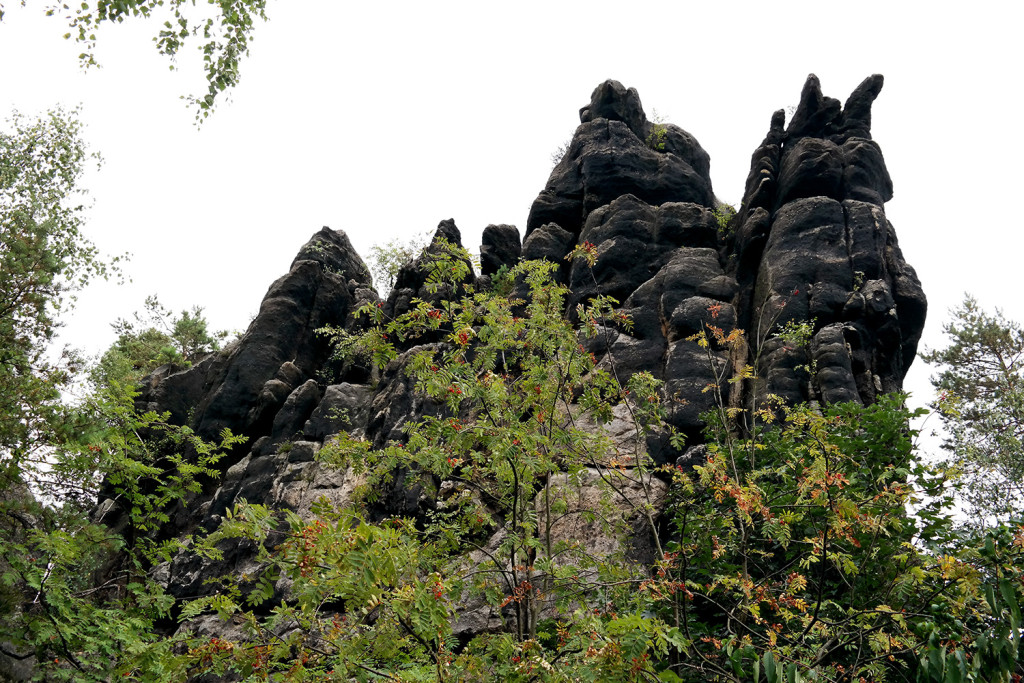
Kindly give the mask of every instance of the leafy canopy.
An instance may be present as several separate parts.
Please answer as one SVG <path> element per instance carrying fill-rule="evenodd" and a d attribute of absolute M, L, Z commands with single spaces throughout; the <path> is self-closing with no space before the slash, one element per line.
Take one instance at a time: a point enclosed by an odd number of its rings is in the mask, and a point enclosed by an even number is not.
<path fill-rule="evenodd" d="M 999 310 L 992 314 L 982 309 L 975 299 L 969 296 L 952 313 L 952 318 L 943 328 L 950 341 L 947 347 L 926 352 L 922 357 L 940 369 L 931 380 L 939 395 L 934 407 L 942 418 L 947 437 L 943 445 L 947 455 L 943 463 L 956 478 L 959 497 L 969 515 L 969 526 L 980 531 L 1011 518 L 1024 519 L 1024 331 L 1017 322 L 1006 319 Z"/>
<path fill-rule="evenodd" d="M 37 435 L 53 426 L 60 405 L 59 394 L 81 366 L 79 358 L 69 350 L 56 356 L 50 347 L 59 326 L 59 318 L 73 306 L 76 292 L 91 279 L 116 274 L 116 258 L 111 265 L 101 259 L 94 245 L 83 235 L 84 193 L 76 186 L 84 168 L 91 158 L 80 136 L 80 125 L 72 112 L 56 109 L 35 120 L 14 112 L 0 136 L 0 272 L 4 273 L 0 289 L 0 469 L 18 468 L 21 461 L 37 452 Z"/>
<path fill-rule="evenodd" d="M 0 662 L 34 662 L 36 675 L 47 680 L 109 680 L 113 669 L 130 657 L 136 667 L 164 646 L 156 628 L 159 620 L 170 618 L 173 602 L 150 572 L 178 548 L 177 542 L 158 542 L 154 532 L 168 520 L 168 511 L 199 490 L 200 478 L 215 476 L 214 462 L 239 440 L 226 432 L 220 445 L 206 444 L 186 428 L 168 424 L 165 416 L 134 411 L 133 394 L 119 385 L 105 386 L 75 402 L 66 397 L 83 366 L 79 358 L 68 350 L 55 358 L 49 347 L 78 290 L 94 278 L 116 274 L 116 267 L 103 260 L 82 232 L 84 212 L 78 181 L 89 157 L 73 113 L 56 110 L 35 120 L 15 114 L 0 135 L 0 263 L 4 276 L 0 286 L 0 634 Z"/>
<path fill-rule="evenodd" d="M 128 387 L 134 387 L 148 374 L 163 365 L 170 364 L 182 368 L 189 367 L 207 353 L 219 350 L 221 341 L 229 335 L 226 331 L 210 332 L 201 307 L 197 306 L 176 315 L 161 305 L 156 296 L 148 296 L 145 302 L 145 314 L 135 313 L 132 320 L 120 318 L 111 325 L 118 337 L 90 371 L 92 382 L 98 386 L 115 382 Z"/>
<path fill-rule="evenodd" d="M 153 39 L 159 52 L 172 60 L 171 69 L 175 69 L 174 58 L 187 46 L 196 45 L 203 58 L 207 86 L 205 95 L 187 98 L 196 108 L 197 119 L 205 118 L 212 112 L 218 97 L 239 83 L 240 75 L 240 62 L 248 55 L 256 20 L 266 20 L 266 0 L 209 0 L 204 4 L 189 0 L 96 0 L 73 2 L 46 2 L 46 16 L 60 15 L 70 29 L 63 37 L 74 40 L 84 46 L 79 58 L 83 66 L 97 66 L 94 53 L 97 42 L 97 33 L 105 24 L 120 24 L 126 19 L 157 19 L 162 26 Z M 0 3 L 0 21 L 4 16 L 3 3 Z M 22 7 L 28 0 L 21 0 Z"/>

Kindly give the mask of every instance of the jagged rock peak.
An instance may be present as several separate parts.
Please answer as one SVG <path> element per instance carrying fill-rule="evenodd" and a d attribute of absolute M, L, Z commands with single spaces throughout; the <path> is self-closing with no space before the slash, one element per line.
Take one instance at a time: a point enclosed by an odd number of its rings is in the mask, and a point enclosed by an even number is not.
<path fill-rule="evenodd" d="M 881 90 L 884 80 L 881 75 L 872 75 L 864 80 L 841 107 L 839 100 L 823 95 L 818 77 L 811 73 L 805 82 L 798 106 L 786 127 L 784 111 L 774 112 L 766 138 L 753 154 L 740 215 L 744 221 L 760 208 L 774 214 L 786 202 L 803 197 L 826 196 L 838 200 L 855 199 L 881 206 L 893 197 L 893 188 L 880 147 L 871 138 L 871 107 Z"/>
<path fill-rule="evenodd" d="M 394 285 L 384 305 L 387 315 L 397 316 L 409 310 L 414 299 L 421 299 L 439 304 L 443 299 L 455 296 L 455 292 L 444 286 L 436 291 L 426 285 L 430 270 L 424 266 L 428 260 L 440 252 L 439 240 L 444 240 L 452 245 L 463 247 L 461 232 L 452 219 L 445 219 L 439 223 L 430 243 L 418 257 L 405 263 L 399 268 Z M 471 262 L 467 261 L 468 273 L 464 284 L 470 284 L 475 278 Z"/>
<path fill-rule="evenodd" d="M 432 239 L 432 243 L 437 241 L 438 238 L 442 238 L 455 245 L 462 246 L 461 232 L 455 223 L 454 219 L 449 218 L 440 222 Z"/>
<path fill-rule="evenodd" d="M 851 136 L 855 135 L 870 139 L 871 115 L 871 107 L 881 90 L 884 82 L 883 75 L 875 74 L 864 80 L 851 94 L 844 105 L 843 114 L 844 119 L 843 126 L 844 132 Z"/>
<path fill-rule="evenodd" d="M 319 232 L 315 233 L 305 245 L 301 248 L 292 262 L 290 269 L 294 268 L 301 261 L 316 261 L 330 271 L 344 276 L 346 280 L 352 279 L 361 284 L 369 286 L 372 280 L 369 270 L 343 231 L 336 231 L 324 226 Z"/>
<path fill-rule="evenodd" d="M 171 376 L 140 397 L 148 409 L 171 410 L 173 419 L 183 423 L 187 422 L 206 438 L 215 438 L 225 427 L 254 440 L 269 433 L 275 416 L 291 392 L 318 374 L 330 355 L 329 340 L 316 330 L 328 325 L 351 329 L 355 323 L 351 315 L 363 301 L 374 298 L 369 271 L 345 234 L 325 227 L 314 235 L 299 251 L 288 271 L 270 286 L 255 317 L 244 334 L 228 349 L 189 369 Z"/>
<path fill-rule="evenodd" d="M 812 321 L 814 335 L 808 350 L 795 349 L 770 338 L 761 343 L 759 373 L 766 378 L 769 390 L 793 403 L 805 400 L 874 402 L 879 394 L 899 390 L 916 353 L 928 305 L 914 269 L 903 258 L 892 226 L 885 217 L 884 205 L 893 195 L 893 188 L 880 147 L 870 136 L 871 108 L 883 85 L 881 75 L 868 76 L 852 93 L 845 104 L 823 95 L 819 80 L 812 74 L 806 80 L 798 106 L 785 131 L 781 112 L 774 113 L 767 137 L 753 154 L 743 202 L 729 249 L 737 255 L 731 266 L 740 285 L 739 318 L 743 327 L 760 329 L 763 319 L 778 325 L 791 321 Z M 797 370 L 810 361 L 817 371 L 803 375 Z"/>
<path fill-rule="evenodd" d="M 594 90 L 589 104 L 580 110 L 581 125 L 577 128 L 565 154 L 553 170 L 546 185 L 533 204 L 527 221 L 526 238 L 541 227 L 552 223 L 571 234 L 578 237 L 593 212 L 621 197 L 631 195 L 654 206 L 670 202 L 686 202 L 714 208 L 715 202 L 710 176 L 710 158 L 694 137 L 676 125 L 648 122 L 637 91 L 613 80 L 607 80 Z"/>
<path fill-rule="evenodd" d="M 876 74 L 868 77 L 856 88 L 842 107 L 837 99 L 823 95 L 820 82 L 816 75 L 809 74 L 802 90 L 800 101 L 786 131 L 786 137 L 792 141 L 806 136 L 826 138 L 839 135 L 849 138 L 855 136 L 870 139 L 871 106 L 881 90 L 884 80 L 883 76 Z"/>
<path fill-rule="evenodd" d="M 492 275 L 498 272 L 503 266 L 510 268 L 520 259 L 522 248 L 519 231 L 515 226 L 506 224 L 496 225 L 487 225 L 483 232 L 480 251 L 481 271 L 483 275 Z"/>
<path fill-rule="evenodd" d="M 647 134 L 648 121 L 642 106 L 638 92 L 635 88 L 627 88 L 617 81 L 610 79 L 596 87 L 592 94 L 590 103 L 580 110 L 580 123 L 586 123 L 599 118 L 616 121 L 622 121 L 639 137 L 644 138 Z"/>

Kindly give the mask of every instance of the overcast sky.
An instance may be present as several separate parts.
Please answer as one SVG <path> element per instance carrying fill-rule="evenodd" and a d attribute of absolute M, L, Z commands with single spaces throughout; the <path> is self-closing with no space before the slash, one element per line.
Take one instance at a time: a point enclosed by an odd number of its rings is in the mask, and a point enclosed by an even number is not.
<path fill-rule="evenodd" d="M 752 151 L 765 135 L 773 110 L 795 105 L 808 72 L 819 75 L 825 94 L 844 100 L 866 75 L 882 73 L 886 84 L 874 106 L 873 135 L 883 149 L 896 193 L 886 209 L 908 261 L 917 269 L 930 303 L 925 344 L 942 345 L 941 324 L 965 291 L 1023 321 L 1021 217 L 1015 203 L 1022 185 L 1024 53 L 1020 3 L 632 2 L 406 2 L 268 1 L 268 22 L 257 27 L 251 56 L 242 64 L 242 83 L 201 128 L 179 96 L 203 92 L 205 81 L 195 58 L 186 55 L 173 73 L 150 42 L 158 24 L 134 20 L 102 30 L 97 57 L 104 68 L 82 73 L 59 18 L 44 18 L 40 0 L 23 9 L 10 2 L 0 32 L 0 111 L 39 112 L 56 104 L 81 105 L 86 139 L 106 159 L 102 170 L 84 178 L 93 202 L 87 234 L 107 253 L 131 252 L 128 286 L 92 286 L 66 328 L 65 339 L 95 354 L 113 341 L 108 323 L 141 307 L 146 294 L 156 294 L 173 310 L 202 304 L 215 327 L 244 329 L 271 282 L 285 272 L 297 249 L 322 225 L 345 230 L 363 255 L 373 243 L 430 232 L 441 219 L 454 218 L 471 249 L 488 223 L 512 223 L 524 229 L 529 207 L 551 171 L 551 153 L 570 137 L 595 85 L 610 77 L 638 90 L 645 106 L 692 133 L 711 155 L 714 190 L 723 201 L 739 203 Z M 907 386 L 924 402 L 929 370 L 918 360 Z"/>

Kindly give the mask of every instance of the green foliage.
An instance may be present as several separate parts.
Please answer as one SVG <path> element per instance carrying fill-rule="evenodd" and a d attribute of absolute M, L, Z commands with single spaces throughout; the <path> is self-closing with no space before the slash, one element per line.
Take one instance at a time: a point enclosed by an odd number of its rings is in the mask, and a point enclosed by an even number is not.
<path fill-rule="evenodd" d="M 202 54 L 208 89 L 204 96 L 187 98 L 197 107 L 197 118 L 204 118 L 211 113 L 218 96 L 238 84 L 240 76 L 239 67 L 242 58 L 248 55 L 256 20 L 265 20 L 266 0 L 208 0 L 205 8 L 187 0 L 97 0 L 96 2 L 46 3 L 46 16 L 62 15 L 70 31 L 63 36 L 82 45 L 84 51 L 78 56 L 83 66 L 97 66 L 94 55 L 98 31 L 106 24 L 116 24 L 128 19 L 157 19 L 163 24 L 154 38 L 158 51 L 172 60 L 171 69 L 175 68 L 173 60 L 185 46 L 198 40 L 198 50 Z M 0 20 L 3 20 L 3 5 L 0 3 Z"/>
<path fill-rule="evenodd" d="M 937 366 L 940 372 L 931 379 L 939 395 L 934 407 L 942 418 L 948 436 L 943 446 L 948 454 L 943 464 L 955 478 L 959 497 L 970 516 L 969 526 L 980 531 L 1007 519 L 1024 517 L 1024 331 L 1016 322 L 1008 320 L 998 311 L 993 315 L 983 310 L 975 299 L 969 296 L 952 313 L 952 320 L 942 328 L 951 341 L 948 347 L 923 353 L 924 360 Z"/>
<path fill-rule="evenodd" d="M 393 239 L 383 245 L 375 244 L 370 248 L 369 267 L 376 287 L 381 298 L 386 298 L 393 287 L 401 267 L 418 257 L 427 244 L 426 239 L 420 235 L 407 240 Z"/>
<path fill-rule="evenodd" d="M 0 261 L 5 276 L 0 291 L 0 631 L 5 655 L 36 661 L 36 675 L 47 680 L 107 680 L 128 659 L 139 665 L 167 647 L 156 635 L 156 620 L 168 618 L 173 601 L 151 577 L 152 568 L 176 550 L 177 544 L 156 542 L 155 530 L 166 521 L 169 509 L 199 491 L 199 478 L 216 474 L 211 468 L 223 450 L 238 442 L 228 433 L 217 448 L 198 439 L 187 429 L 169 425 L 161 415 L 134 413 L 131 394 L 112 384 L 74 403 L 64 398 L 82 369 L 81 360 L 67 350 L 55 361 L 48 352 L 61 318 L 73 304 L 75 292 L 92 279 L 116 273 L 82 234 L 83 209 L 77 184 L 88 157 L 74 115 L 57 110 L 34 122 L 16 114 L 0 137 Z M 101 492 L 107 502 L 95 519 L 90 515 Z M 121 534 L 105 523 L 116 517 Z"/>
<path fill-rule="evenodd" d="M 675 509 L 668 582 L 676 581 L 685 597 L 672 606 L 680 615 L 680 627 L 694 641 L 680 669 L 695 668 L 724 677 L 751 674 L 753 664 L 769 653 L 806 679 L 843 680 L 848 676 L 877 680 L 905 676 L 933 631 L 943 640 L 963 643 L 986 628 L 975 616 L 983 572 L 960 558 L 927 552 L 920 540 L 950 537 L 949 519 L 932 506 L 920 513 L 929 528 L 926 536 L 905 510 L 923 502 L 908 481 L 913 475 L 919 487 L 937 491 L 935 475 L 915 462 L 901 396 L 888 396 L 867 409 L 848 403 L 819 412 L 803 406 L 786 412 L 783 422 L 769 425 L 755 440 L 735 439 L 722 431 L 705 465 L 696 467 L 695 477 L 681 471 L 677 476 L 686 494 Z"/>
<path fill-rule="evenodd" d="M 81 359 L 68 350 L 55 358 L 48 346 L 56 334 L 59 316 L 72 308 L 76 291 L 92 278 L 106 278 L 117 270 L 100 258 L 94 245 L 82 235 L 83 213 L 82 192 L 76 185 L 90 157 L 80 137 L 80 125 L 73 114 L 57 109 L 34 121 L 16 113 L 8 121 L 8 130 L 0 132 L 0 269 L 4 276 L 0 292 L 0 477 L 6 469 L 16 472 L 24 458 L 36 457 L 38 434 L 54 423 L 60 407 L 60 392 L 81 367 Z"/>
<path fill-rule="evenodd" d="M 19 484 L 6 486 L 0 499 L 0 586 L 8 596 L 17 596 L 0 615 L 0 627 L 7 651 L 34 657 L 37 673 L 49 680 L 100 681 L 136 669 L 152 657 L 169 655 L 157 631 L 156 622 L 170 617 L 174 601 L 153 577 L 153 569 L 181 549 L 181 542 L 159 541 L 156 531 L 169 520 L 168 511 L 200 490 L 200 478 L 218 475 L 213 464 L 240 439 L 226 432 L 220 444 L 209 444 L 197 438 L 189 429 L 168 424 L 165 417 L 152 413 L 140 415 L 134 411 L 131 394 L 98 392 L 78 405 L 64 407 L 62 422 L 66 429 L 46 436 L 44 457 L 23 460 L 6 471 Z M 106 502 L 92 512 L 100 494 Z"/>
<path fill-rule="evenodd" d="M 418 392 L 444 409 L 406 426 L 404 439 L 377 450 L 345 434 L 320 452 L 321 463 L 346 468 L 350 477 L 361 477 L 360 498 L 365 509 L 337 510 L 323 503 L 311 523 L 289 514 L 286 542 L 272 553 L 264 542 L 278 532 L 268 510 L 247 504 L 234 512 L 228 525 L 196 547 L 212 553 L 225 538 L 244 535 L 262 547 L 268 575 L 288 577 L 292 597 L 265 620 L 245 605 L 212 595 L 185 608 L 189 618 L 212 610 L 249 625 L 246 640 L 229 645 L 230 655 L 211 657 L 209 644 L 191 644 L 195 665 L 209 672 L 250 671 L 252 651 L 261 652 L 260 668 L 286 680 L 301 680 L 295 668 L 297 650 L 306 676 L 331 672 L 342 679 L 453 680 L 639 680 L 679 636 L 660 621 L 644 618 L 645 598 L 636 592 L 648 575 L 641 566 L 624 561 L 624 536 L 640 530 L 658 555 L 654 502 L 656 495 L 643 436 L 661 420 L 657 381 L 641 372 L 623 386 L 587 352 L 565 312 L 568 289 L 553 280 L 554 263 L 533 262 L 516 265 L 502 279 L 524 282 L 530 294 L 526 300 L 511 299 L 511 286 L 480 293 L 463 285 L 468 266 L 465 252 L 439 241 L 426 267 L 428 289 L 458 292 L 438 307 L 421 300 L 399 318 L 386 320 L 380 306 L 368 305 L 359 313 L 370 317 L 373 327 L 359 338 L 344 338 L 351 351 L 365 354 L 382 368 L 401 356 Z M 420 517 L 368 521 L 374 504 L 398 471 L 412 471 L 410 481 L 438 504 Z M 453 622 L 471 604 L 497 622 L 500 630 L 461 644 L 453 635 Z M 626 324 L 609 299 L 600 298 L 577 309 L 584 337 L 598 335 L 613 320 Z M 578 517 L 604 531 L 618 549 L 600 551 L 558 533 L 559 525 Z M 610 420 L 617 406 L 626 409 L 637 430 L 636 446 L 624 452 L 598 426 Z M 300 624 L 301 640 L 280 641 L 267 636 L 284 623 Z M 593 263 L 597 250 L 585 243 L 570 256 Z M 593 499 L 581 498 L 580 486 L 594 492 Z"/>
<path fill-rule="evenodd" d="M 1019 623 L 1012 614 L 1024 597 L 1021 568 L 1024 528 L 998 530 L 1001 537 L 983 548 L 956 533 L 944 472 L 928 467 L 915 458 L 903 396 L 883 396 L 874 406 L 787 407 L 769 394 L 746 408 L 726 404 L 717 384 L 709 385 L 720 406 L 709 416 L 709 459 L 692 472 L 676 472 L 678 502 L 672 509 L 675 528 L 665 543 L 669 564 L 659 591 L 669 604 L 665 610 L 691 642 L 674 667 L 683 676 L 688 670 L 716 680 L 759 679 L 763 670 L 769 680 L 879 680 L 894 679 L 943 680 L 948 670 L 929 663 L 945 654 L 972 663 L 957 680 L 1005 680 L 1021 672 Z M 709 351 L 726 348 L 733 357 L 749 357 L 744 335 L 710 326 L 692 338 Z M 805 344 L 814 325 L 808 321 L 784 325 L 776 335 L 788 344 Z M 1004 586 L 1004 606 L 997 608 L 982 598 L 998 585 Z M 754 378 L 750 365 L 740 375 Z"/>
<path fill-rule="evenodd" d="M 90 373 L 93 384 L 99 386 L 116 382 L 128 386 L 134 386 L 146 375 L 162 365 L 169 364 L 187 367 L 204 355 L 220 348 L 220 343 L 229 334 L 225 331 L 210 332 L 201 307 L 196 306 L 190 311 L 184 310 L 177 317 L 161 305 L 156 296 L 148 296 L 145 302 L 146 314 L 135 313 L 132 321 L 120 318 L 111 325 L 119 337 L 102 356 Z"/>
<path fill-rule="evenodd" d="M 802 320 L 804 321 L 793 320 L 787 321 L 778 332 L 776 336 L 787 344 L 796 347 L 804 347 L 808 345 L 813 337 L 815 324 L 815 320 Z"/>
<path fill-rule="evenodd" d="M 775 336 L 786 344 L 787 348 L 809 350 L 816 326 L 816 319 L 809 320 L 790 320 L 781 326 Z M 812 378 L 816 375 L 817 362 L 812 359 L 807 363 L 798 365 L 793 369 L 806 371 Z"/>
<path fill-rule="evenodd" d="M 239 641 L 194 640 L 188 653 L 193 671 L 253 673 L 289 680 L 336 676 L 342 680 L 679 681 L 1007 680 L 1018 668 L 1024 529 L 1004 529 L 981 548 L 956 535 L 943 500 L 944 478 L 915 460 L 903 396 L 884 396 L 875 406 L 785 407 L 771 398 L 746 421 L 758 429 L 736 429 L 743 409 L 724 406 L 710 416 L 708 460 L 692 470 L 665 466 L 657 475 L 670 482 L 667 501 L 658 493 L 643 437 L 662 426 L 658 382 L 642 372 L 620 385 L 612 362 L 598 364 L 579 342 L 612 324 L 629 325 L 606 298 L 578 307 L 578 330 L 565 320 L 566 287 L 554 283 L 550 262 L 519 263 L 500 280 L 525 283 L 530 295 L 517 302 L 501 281 L 488 293 L 464 286 L 465 253 L 441 243 L 428 263 L 428 288 L 457 292 L 438 305 L 417 300 L 406 314 L 390 320 L 376 304 L 362 309 L 373 325 L 364 336 L 343 338 L 348 350 L 373 359 L 380 369 L 399 362 L 418 393 L 440 409 L 405 426 L 405 438 L 378 449 L 346 434 L 320 452 L 321 465 L 339 467 L 361 481 L 355 507 L 337 510 L 323 500 L 311 522 L 287 513 L 284 543 L 274 550 L 268 541 L 282 533 L 270 509 L 242 504 L 220 530 L 195 547 L 212 555 L 228 537 L 254 540 L 267 570 L 248 600 L 219 594 L 193 602 L 184 612 L 189 619 L 212 611 L 247 627 Z M 399 474 L 436 505 L 414 516 L 372 520 L 373 507 Z M 556 531 L 560 522 L 580 518 L 615 542 L 602 551 Z M 624 411 L 635 426 L 635 446 L 625 450 L 599 427 Z M 654 556 L 648 565 L 627 560 L 621 550 L 626 536 L 648 540 Z M 694 339 L 706 348 L 745 344 L 742 334 L 712 329 Z M 254 608 L 271 597 L 279 576 L 290 582 L 290 597 L 264 617 Z M 487 616 L 493 625 L 466 642 L 455 637 L 455 623 Z M 595 263 L 596 249 L 585 242 L 569 256 Z M 806 335 L 799 324 L 781 334 Z"/>
<path fill-rule="evenodd" d="M 666 146 L 667 128 L 664 124 L 658 123 L 654 123 L 644 143 L 651 149 L 657 151 L 664 151 Z"/>
<path fill-rule="evenodd" d="M 718 227 L 718 234 L 720 238 L 725 239 L 732 236 L 735 232 L 735 228 L 733 221 L 736 215 L 736 210 L 733 206 L 723 203 L 714 210 L 713 214 L 716 220 Z"/>

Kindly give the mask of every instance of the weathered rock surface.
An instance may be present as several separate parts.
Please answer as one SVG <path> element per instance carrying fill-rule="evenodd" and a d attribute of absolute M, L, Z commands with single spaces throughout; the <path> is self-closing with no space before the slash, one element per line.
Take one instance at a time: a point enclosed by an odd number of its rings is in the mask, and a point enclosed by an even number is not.
<path fill-rule="evenodd" d="M 712 191 L 707 152 L 682 128 L 648 122 L 636 91 L 610 80 L 596 88 L 568 150 L 532 206 L 523 243 L 513 225 L 487 226 L 480 251 L 483 279 L 522 259 L 546 259 L 561 264 L 558 277 L 572 288 L 570 308 L 599 294 L 617 298 L 633 325 L 608 326 L 584 343 L 623 382 L 634 372 L 649 371 L 662 381 L 669 423 L 699 444 L 703 413 L 713 406 L 716 383 L 734 406 L 749 406 L 773 392 L 790 401 L 873 402 L 880 392 L 897 391 L 915 354 L 927 306 L 914 270 L 905 261 L 883 207 L 894 191 L 879 146 L 870 138 L 871 105 L 881 90 L 881 76 L 869 77 L 844 104 L 823 95 L 816 77 L 810 76 L 788 127 L 781 111 L 773 115 L 767 136 L 753 155 L 742 206 L 725 228 Z M 443 344 L 443 335 L 407 342 L 404 353 L 379 374 L 355 363 L 331 361 L 328 340 L 314 331 L 326 325 L 358 331 L 353 312 L 366 301 L 379 303 L 386 315 L 400 315 L 418 298 L 437 303 L 476 281 L 471 271 L 459 288 L 427 291 L 423 256 L 401 268 L 388 300 L 378 302 L 366 267 L 343 233 L 322 229 L 303 247 L 287 273 L 272 285 L 255 320 L 235 346 L 183 372 L 168 370 L 151 378 L 139 401 L 212 438 L 226 428 L 250 438 L 247 446 L 224 461 L 224 477 L 175 520 L 179 530 L 215 527 L 226 509 L 242 499 L 307 515 L 320 495 L 341 506 L 349 501 L 358 478 L 321 465 L 314 457 L 335 434 L 347 433 L 378 446 L 404 438 L 404 424 L 442 409 L 417 393 L 402 369 L 412 353 Z M 224 571 L 254 575 L 251 546 L 231 547 L 216 565 L 183 556 L 163 569 L 172 592 L 181 596 L 201 593 L 205 577 Z M 656 460 L 695 465 L 703 456 L 699 448 L 677 453 L 657 433 L 638 445 L 625 414 L 603 428 L 617 453 L 645 447 Z M 394 485 L 379 500 L 380 514 L 417 515 L 437 502 L 424 497 L 407 472 L 397 472 Z M 702 348 L 693 337 L 711 327 L 743 330 L 750 347 L 742 352 Z M 556 531 L 598 553 L 613 542 L 585 524 L 567 522 Z M 500 619 L 479 605 L 467 607 L 456 630 L 461 633 L 492 629 Z M 595 269 L 567 263 L 563 257 L 582 242 L 593 243 L 599 256 Z M 440 238 L 461 246 L 461 235 L 453 220 L 442 221 L 426 254 L 437 253 Z M 587 482 L 555 479 L 560 496 L 597 496 Z M 808 337 L 800 343 L 778 337 L 782 324 L 805 323 Z M 634 491 L 656 507 L 665 486 L 654 479 Z M 761 381 L 728 382 L 746 362 L 756 363 Z M 620 516 L 624 523 L 635 522 L 639 501 Z M 643 534 L 636 535 L 635 557 L 644 562 Z"/>
<path fill-rule="evenodd" d="M 141 398 L 161 410 L 169 410 L 182 421 L 188 418 L 201 436 L 214 439 L 226 428 L 254 439 L 270 433 L 276 416 L 292 392 L 307 380 L 315 378 L 330 354 L 328 339 L 315 330 L 328 325 L 351 329 L 355 323 L 351 316 L 363 301 L 376 298 L 368 270 L 343 233 L 324 228 L 313 236 L 300 250 L 287 273 L 272 284 L 255 318 L 241 338 L 225 352 L 209 359 L 186 371 L 170 376 Z"/>
<path fill-rule="evenodd" d="M 518 262 L 522 251 L 520 233 L 514 225 L 490 225 L 485 228 L 482 234 L 480 253 L 481 271 L 484 276 L 496 274 L 502 267 L 512 267 Z"/>
<path fill-rule="evenodd" d="M 606 81 L 594 91 L 589 105 L 580 111 L 581 125 L 577 129 L 566 153 L 553 171 L 546 185 L 532 206 L 527 223 L 526 238 L 544 224 L 555 223 L 568 232 L 579 235 L 592 211 L 630 193 L 642 201 L 655 205 L 671 202 L 687 202 L 709 207 L 714 206 L 709 157 L 692 136 L 672 124 L 653 124 L 646 119 L 636 89 L 627 89 L 615 81 Z"/>
<path fill-rule="evenodd" d="M 892 185 L 880 149 L 870 136 L 870 107 L 882 88 L 882 76 L 868 77 L 843 105 L 823 95 L 817 78 L 812 75 L 806 81 L 798 108 L 785 130 L 783 112 L 776 112 L 764 142 L 753 155 L 744 202 L 734 222 L 736 237 L 730 244 L 731 270 L 742 287 L 737 301 L 740 325 L 754 334 L 748 334 L 766 384 L 761 390 L 781 395 L 790 402 L 810 399 L 873 402 L 878 393 L 897 391 L 915 355 L 926 315 L 926 300 L 914 270 L 905 262 L 882 204 L 892 197 Z M 814 336 L 808 348 L 799 348 L 771 336 L 786 322 L 811 320 Z"/>
<path fill-rule="evenodd" d="M 401 315 L 409 309 L 413 298 L 435 303 L 454 296 L 455 292 L 447 284 L 435 292 L 430 292 L 426 286 L 428 272 L 422 267 L 426 260 L 440 253 L 442 241 L 458 247 L 463 247 L 460 231 L 452 218 L 440 222 L 430 243 L 419 257 L 400 268 L 393 288 L 387 299 L 383 304 L 385 312 L 389 317 Z M 469 273 L 462 284 L 469 284 L 473 283 L 472 265 L 467 261 Z"/>

